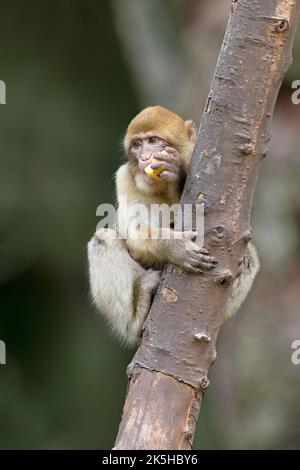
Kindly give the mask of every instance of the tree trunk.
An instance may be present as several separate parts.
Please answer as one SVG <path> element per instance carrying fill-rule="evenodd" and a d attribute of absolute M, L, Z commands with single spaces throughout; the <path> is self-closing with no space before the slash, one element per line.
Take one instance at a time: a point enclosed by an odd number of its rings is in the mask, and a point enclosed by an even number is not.
<path fill-rule="evenodd" d="M 235 0 L 232 4 L 232 12 L 219 57 L 210 93 L 200 127 L 196 145 L 182 199 L 183 204 L 205 204 L 205 245 L 219 261 L 218 269 L 201 276 L 188 275 L 170 264 L 165 270 L 147 322 L 142 342 L 128 369 L 129 387 L 115 449 L 191 449 L 204 390 L 209 386 L 208 372 L 216 357 L 216 340 L 223 321 L 223 314 L 230 288 L 238 273 L 240 259 L 244 256 L 247 244 L 252 235 L 250 216 L 254 191 L 261 162 L 267 153 L 271 132 L 271 122 L 277 96 L 284 76 L 291 62 L 291 54 L 300 8 L 300 0 Z"/>

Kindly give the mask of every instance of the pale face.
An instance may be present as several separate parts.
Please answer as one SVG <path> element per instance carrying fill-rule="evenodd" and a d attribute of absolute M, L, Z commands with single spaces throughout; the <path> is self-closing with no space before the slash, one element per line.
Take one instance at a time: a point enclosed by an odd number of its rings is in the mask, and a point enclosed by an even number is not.
<path fill-rule="evenodd" d="M 181 159 L 176 149 L 170 146 L 167 141 L 153 134 L 148 133 L 148 134 L 138 136 L 132 140 L 129 151 L 129 155 L 130 159 L 137 162 L 139 171 L 143 179 L 147 184 L 152 185 L 158 184 L 163 181 L 168 181 L 175 182 L 182 178 L 182 164 Z M 162 169 L 158 179 L 150 178 L 145 172 L 145 168 L 149 166 L 150 164 L 152 169 Z M 162 154 L 163 150 L 167 150 L 168 151 Z"/>
<path fill-rule="evenodd" d="M 159 137 L 149 134 L 147 136 L 135 139 L 131 142 L 130 151 L 131 156 L 138 162 L 139 168 L 143 171 L 145 167 L 151 164 L 153 158 L 153 154 L 162 152 L 163 149 L 167 147 L 168 143 Z"/>

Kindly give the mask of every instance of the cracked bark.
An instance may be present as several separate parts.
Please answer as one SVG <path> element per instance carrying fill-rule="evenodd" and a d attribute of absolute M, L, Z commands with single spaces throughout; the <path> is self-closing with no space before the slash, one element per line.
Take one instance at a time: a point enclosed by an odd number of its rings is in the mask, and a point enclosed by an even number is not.
<path fill-rule="evenodd" d="M 252 235 L 250 219 L 253 196 L 262 159 L 266 156 L 271 133 L 271 123 L 276 99 L 284 76 L 291 62 L 292 48 L 300 10 L 300 0 L 243 0 L 233 1 L 230 18 L 221 50 L 207 104 L 201 123 L 189 173 L 182 198 L 182 204 L 205 204 L 205 244 L 219 260 L 218 269 L 201 276 L 189 275 L 170 265 L 166 267 L 147 322 L 141 345 L 128 368 L 129 386 L 115 449 L 191 449 L 204 390 L 209 386 L 208 371 L 216 359 L 216 344 L 230 287 L 238 272 L 240 260 Z"/>

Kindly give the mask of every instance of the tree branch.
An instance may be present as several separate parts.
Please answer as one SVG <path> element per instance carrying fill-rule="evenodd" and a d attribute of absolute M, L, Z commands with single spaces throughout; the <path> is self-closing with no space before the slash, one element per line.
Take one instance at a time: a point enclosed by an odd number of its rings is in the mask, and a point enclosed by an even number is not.
<path fill-rule="evenodd" d="M 201 124 L 189 174 L 182 199 L 183 204 L 191 203 L 195 205 L 205 203 L 205 244 L 219 260 L 219 268 L 200 277 L 189 275 L 170 265 L 165 270 L 147 322 L 142 342 L 128 369 L 129 387 L 115 449 L 191 449 L 203 394 L 209 383 L 208 372 L 216 357 L 216 340 L 223 321 L 223 314 L 231 285 L 238 273 L 240 259 L 244 256 L 247 244 L 252 235 L 250 220 L 253 195 L 262 159 L 266 156 L 271 132 L 271 121 L 277 96 L 284 76 L 291 62 L 291 54 L 300 8 L 299 0 L 245 0 L 233 1 L 231 15 L 219 57 L 211 89 Z"/>

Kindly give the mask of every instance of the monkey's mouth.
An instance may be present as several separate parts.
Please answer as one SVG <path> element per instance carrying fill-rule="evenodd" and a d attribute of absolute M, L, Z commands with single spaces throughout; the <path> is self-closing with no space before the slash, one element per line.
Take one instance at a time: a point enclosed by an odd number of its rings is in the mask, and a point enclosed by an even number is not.
<path fill-rule="evenodd" d="M 143 172 L 142 174 L 145 181 L 147 183 L 151 185 L 156 184 L 161 181 L 159 179 L 155 179 L 149 176 L 145 173 Z"/>
<path fill-rule="evenodd" d="M 141 172 L 144 172 L 145 168 L 147 168 L 150 164 L 151 166 L 151 164 L 153 160 L 152 156 L 151 158 L 148 159 L 143 161 L 139 161 L 138 165 Z"/>

